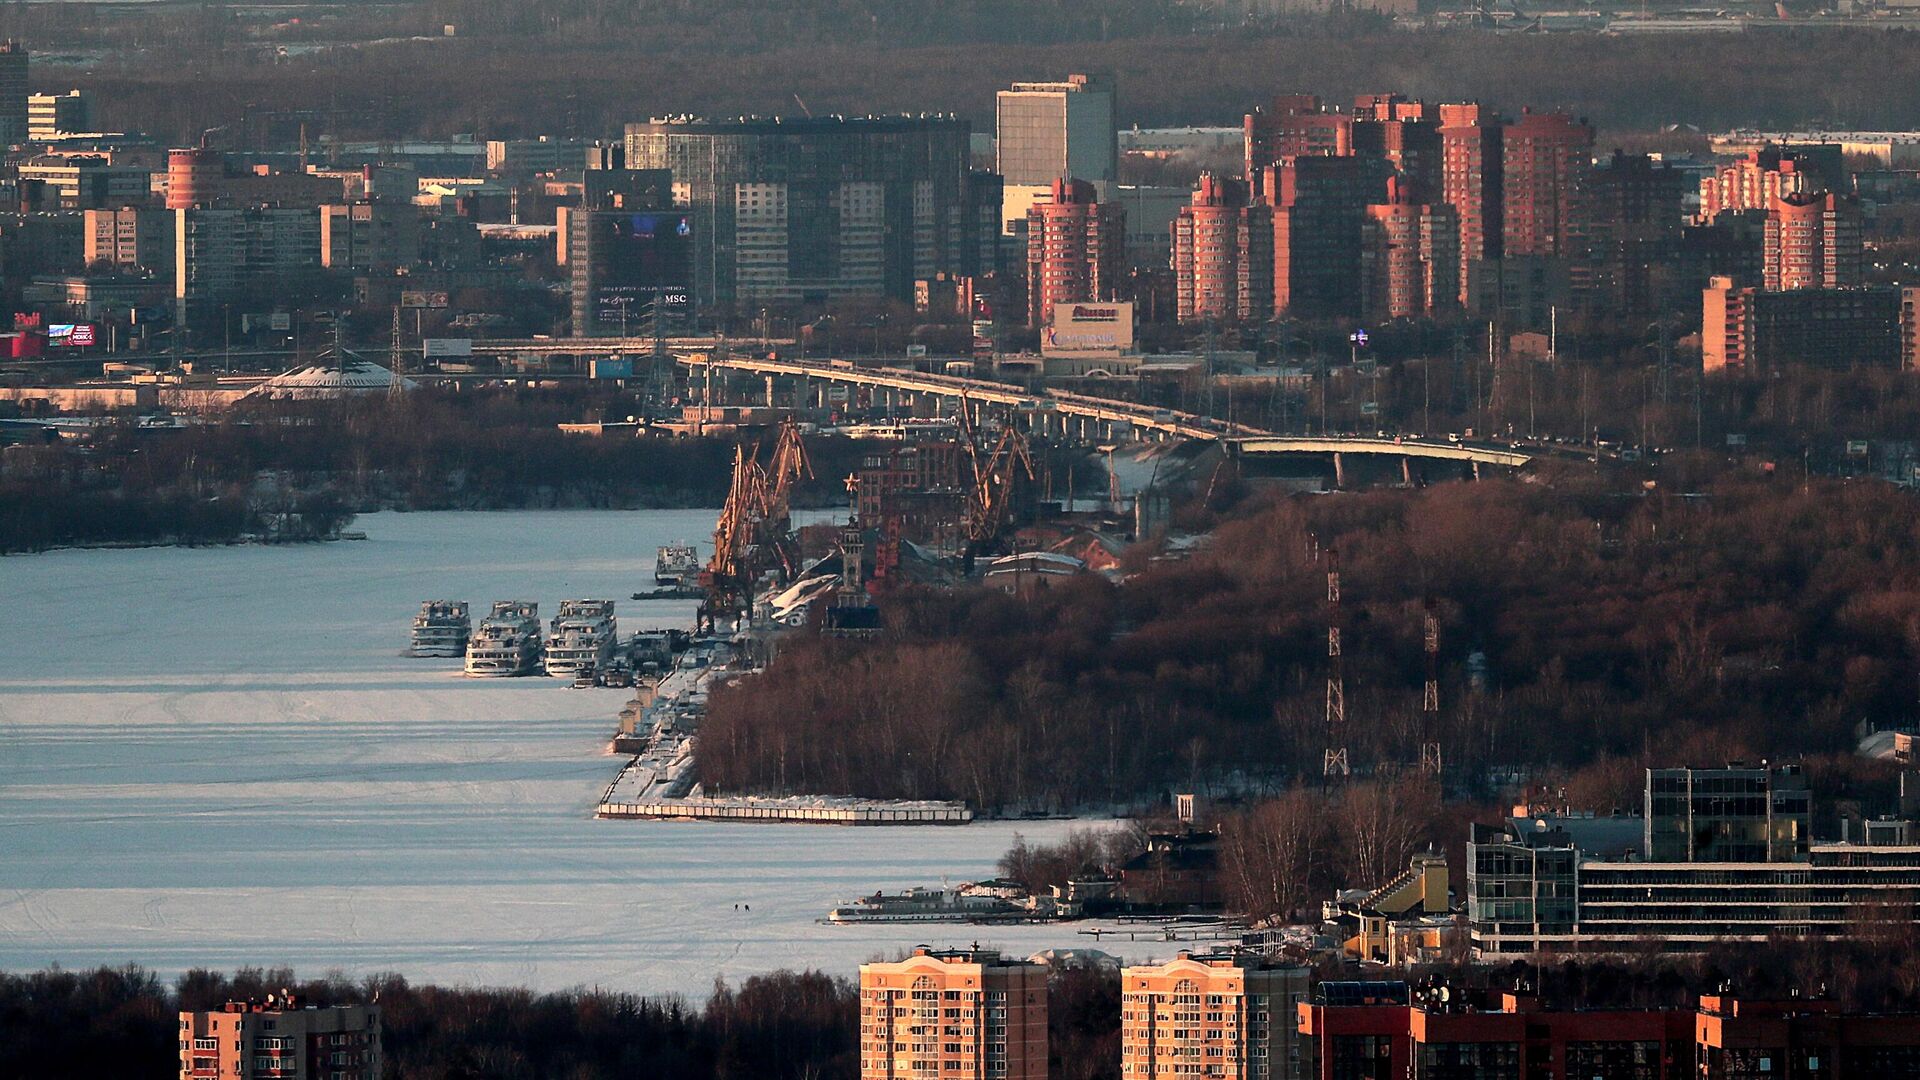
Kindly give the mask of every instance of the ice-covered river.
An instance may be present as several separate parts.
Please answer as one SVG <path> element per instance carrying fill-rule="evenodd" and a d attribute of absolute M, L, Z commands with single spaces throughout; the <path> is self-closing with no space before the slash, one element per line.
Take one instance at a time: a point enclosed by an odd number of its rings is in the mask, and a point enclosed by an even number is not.
<path fill-rule="evenodd" d="M 396 970 L 417 981 L 701 994 L 713 981 L 789 965 L 852 972 L 860 961 L 917 943 L 981 939 L 1017 951 L 1087 945 L 1071 928 L 829 927 L 815 922 L 833 902 L 864 891 L 986 876 L 1016 829 L 1006 825 L 904 830 L 595 821 L 589 812 L 618 763 L 602 751 L 623 691 L 572 689 L 558 679 L 464 680 L 454 660 L 410 660 L 400 654 L 420 599 L 468 599 L 478 613 L 495 599 L 537 599 L 546 618 L 566 596 L 616 596 L 623 630 L 687 622 L 691 603 L 625 601 L 650 583 L 656 546 L 709 534 L 712 511 L 381 514 L 356 521 L 369 540 L 308 546 L 78 551 L 0 558 L 0 969 L 138 963 L 171 974 L 190 967 L 289 964 L 306 973 Z M 1061 824 L 1022 826 L 1034 840 L 1059 835 Z"/>

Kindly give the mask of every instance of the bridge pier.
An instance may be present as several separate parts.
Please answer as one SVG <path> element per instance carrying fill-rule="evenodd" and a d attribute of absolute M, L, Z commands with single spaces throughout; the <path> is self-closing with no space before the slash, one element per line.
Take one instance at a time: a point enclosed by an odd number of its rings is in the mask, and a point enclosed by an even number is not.
<path fill-rule="evenodd" d="M 1407 456 L 1403 456 L 1400 461 L 1403 480 L 1404 484 L 1410 488 L 1413 484 L 1413 479 L 1411 471 L 1411 458 Z"/>
<path fill-rule="evenodd" d="M 1344 489 L 1346 485 L 1344 465 L 1344 454 L 1336 450 L 1332 455 L 1334 470 L 1335 489 Z"/>
<path fill-rule="evenodd" d="M 775 377 L 771 374 L 765 375 L 765 404 L 770 408 L 777 406 L 775 386 Z"/>

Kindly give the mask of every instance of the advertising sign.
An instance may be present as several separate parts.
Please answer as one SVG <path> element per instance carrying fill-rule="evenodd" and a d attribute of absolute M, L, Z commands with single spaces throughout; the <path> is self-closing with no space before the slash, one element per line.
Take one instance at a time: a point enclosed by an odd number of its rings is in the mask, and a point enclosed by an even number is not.
<path fill-rule="evenodd" d="M 634 365 L 632 357 L 594 358 L 590 364 L 590 377 L 594 379 L 623 379 L 632 378 L 634 374 Z"/>
<path fill-rule="evenodd" d="M 1134 305 L 1130 302 L 1096 304 L 1054 304 L 1050 325 L 1043 331 L 1042 353 L 1048 355 L 1096 353 L 1114 355 L 1130 351 L 1134 344 Z"/>
<path fill-rule="evenodd" d="M 47 343 L 49 347 L 84 347 L 96 344 L 95 327 L 91 324 L 47 324 Z"/>
<path fill-rule="evenodd" d="M 401 293 L 401 307 L 408 309 L 442 309 L 449 306 L 450 298 L 447 291 L 432 291 L 408 290 Z"/>
<path fill-rule="evenodd" d="M 429 338 L 423 340 L 423 355 L 427 358 L 464 358 L 473 356 L 472 340 L 463 338 Z"/>

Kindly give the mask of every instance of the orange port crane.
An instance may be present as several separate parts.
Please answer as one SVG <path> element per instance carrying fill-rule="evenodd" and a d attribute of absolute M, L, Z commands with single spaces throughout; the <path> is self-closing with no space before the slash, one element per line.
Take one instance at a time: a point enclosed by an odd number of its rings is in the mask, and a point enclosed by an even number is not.
<path fill-rule="evenodd" d="M 736 615 L 748 608 L 754 583 L 763 571 L 773 569 L 785 580 L 798 570 L 799 553 L 790 531 L 790 497 L 795 482 L 814 475 L 797 425 L 790 417 L 781 424 L 769 462 L 761 464 L 758 447 L 745 441 L 736 446 L 731 485 L 715 529 L 713 555 L 700 579 L 708 594 L 698 616 L 702 628 L 711 632 L 716 618 Z"/>

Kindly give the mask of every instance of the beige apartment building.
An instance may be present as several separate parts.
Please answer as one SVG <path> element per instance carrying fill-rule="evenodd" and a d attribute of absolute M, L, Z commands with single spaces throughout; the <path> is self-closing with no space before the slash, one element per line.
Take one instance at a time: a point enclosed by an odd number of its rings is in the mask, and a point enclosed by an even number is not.
<path fill-rule="evenodd" d="M 276 1002 L 271 995 L 267 1002 L 228 1002 L 222 1010 L 180 1013 L 180 1080 L 257 1080 L 264 1077 L 292 1080 L 377 1080 L 381 1075 L 381 1024 L 379 1007 L 370 1005 L 307 1007 L 290 998 Z"/>
<path fill-rule="evenodd" d="M 1171 961 L 1159 965 L 1126 967 L 1122 974 L 1122 1076 L 1130 1080 L 1145 1078 L 1202 1077 L 1232 1080 L 1294 1080 L 1305 1075 L 1301 1059 L 1302 1047 L 1295 1020 L 1298 1003 L 1309 999 L 1310 973 L 1307 968 L 1271 965 L 1259 958 L 1223 953 L 1198 955 L 1182 951 Z"/>
<path fill-rule="evenodd" d="M 861 966 L 861 1080 L 920 1078 L 924 1080 L 1045 1080 L 1048 1074 L 1047 964 L 1005 959 L 995 950 L 977 948 L 939 951 L 923 946 L 899 962 L 866 964 Z"/>

